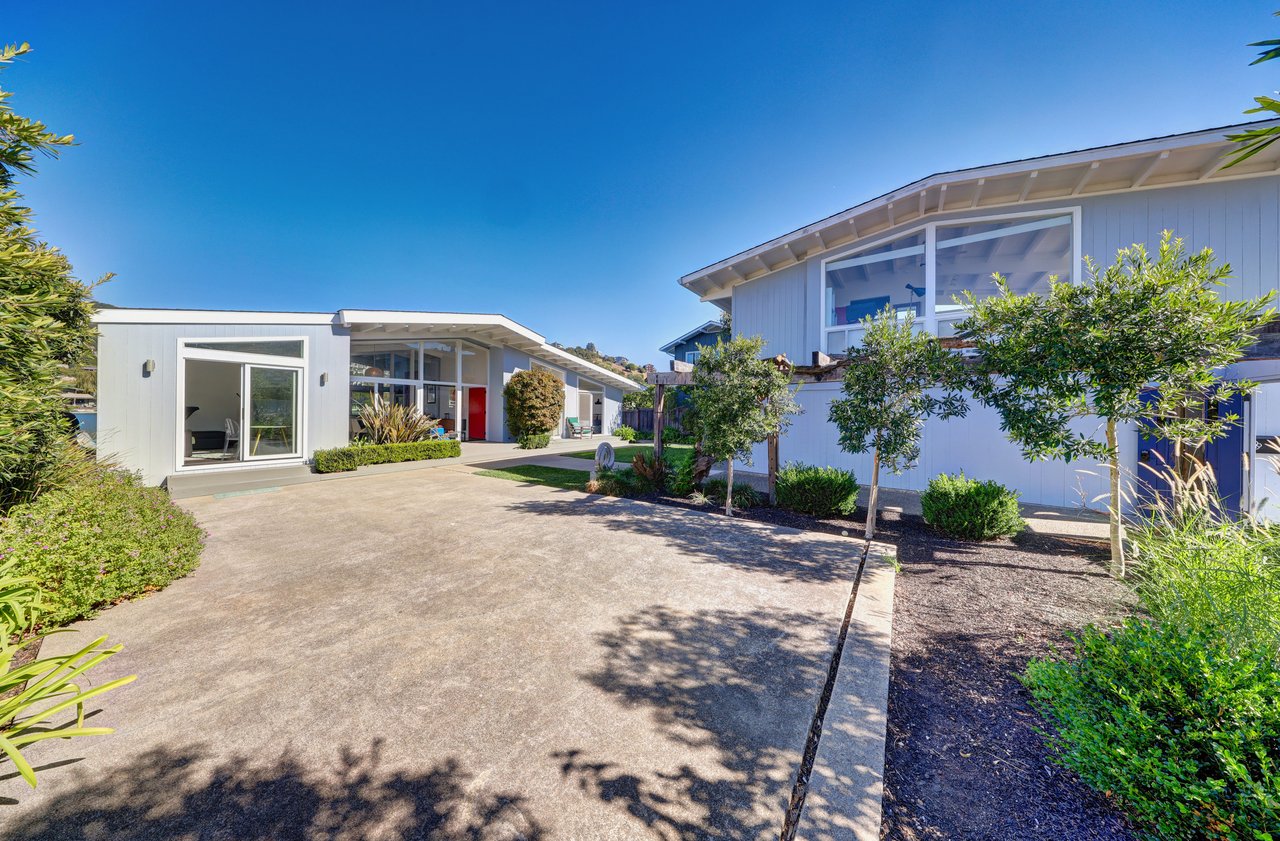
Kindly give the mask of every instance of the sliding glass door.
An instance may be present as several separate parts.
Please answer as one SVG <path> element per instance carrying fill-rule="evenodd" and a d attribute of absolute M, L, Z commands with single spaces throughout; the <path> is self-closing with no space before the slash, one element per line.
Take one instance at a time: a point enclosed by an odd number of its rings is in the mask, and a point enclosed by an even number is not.
<path fill-rule="evenodd" d="M 242 443 L 246 459 L 250 460 L 296 456 L 300 453 L 299 418 L 299 369 L 250 364 L 244 366 L 243 373 L 245 383 L 244 392 L 249 398 L 245 402 L 244 439 Z"/>

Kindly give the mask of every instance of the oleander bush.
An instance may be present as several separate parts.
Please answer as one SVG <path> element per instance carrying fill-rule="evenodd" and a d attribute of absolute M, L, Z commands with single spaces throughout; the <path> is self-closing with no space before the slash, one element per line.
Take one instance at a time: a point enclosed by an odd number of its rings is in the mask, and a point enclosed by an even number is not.
<path fill-rule="evenodd" d="M 921 498 L 924 519 L 930 525 L 948 535 L 969 540 L 987 540 L 1019 533 L 1026 526 L 1019 513 L 1017 493 L 994 481 L 980 481 L 960 475 L 941 474 L 933 478 Z"/>
<path fill-rule="evenodd" d="M 620 425 L 614 432 L 615 436 L 616 436 L 624 441 L 629 442 L 636 440 L 637 434 L 635 429 L 626 425 Z"/>
<path fill-rule="evenodd" d="M 0 563 L 11 563 L 16 573 L 32 580 L 43 592 L 42 622 L 55 627 L 91 615 L 103 607 L 162 588 L 197 568 L 204 535 L 192 516 L 172 503 L 165 489 L 145 486 L 136 475 L 89 462 L 76 472 L 64 487 L 47 491 L 30 502 L 14 506 L 0 522 Z"/>
<path fill-rule="evenodd" d="M 743 482 L 735 482 L 733 486 L 733 495 L 734 507 L 742 509 L 752 508 L 761 506 L 764 502 L 762 495 L 751 485 Z M 707 479 L 702 486 L 702 493 L 708 500 L 717 505 L 723 505 L 726 497 L 727 483 L 723 478 Z"/>
<path fill-rule="evenodd" d="M 854 472 L 828 466 L 822 467 L 790 462 L 778 471 L 776 481 L 776 505 L 815 517 L 828 517 L 850 515 L 856 509 L 859 487 Z"/>
<path fill-rule="evenodd" d="M 460 441 L 450 439 L 388 444 L 366 444 L 328 449 L 316 450 L 314 454 L 314 468 L 317 473 L 327 473 L 356 470 L 359 466 L 368 465 L 456 457 L 461 457 Z"/>
<path fill-rule="evenodd" d="M 517 440 L 517 446 L 521 449 L 539 449 L 546 448 L 550 445 L 551 435 L 548 431 L 540 433 L 529 433 L 519 436 Z"/>
<path fill-rule="evenodd" d="M 1267 841 L 1280 825 L 1280 671 L 1274 647 L 1252 643 L 1235 646 L 1214 627 L 1191 627 L 1132 618 L 1110 634 L 1090 626 L 1075 639 L 1073 655 L 1032 661 L 1023 678 L 1036 706 L 1053 727 L 1045 733 L 1056 762 L 1072 770 L 1096 790 L 1107 793 L 1126 812 L 1140 831 L 1153 838 L 1203 838 Z"/>

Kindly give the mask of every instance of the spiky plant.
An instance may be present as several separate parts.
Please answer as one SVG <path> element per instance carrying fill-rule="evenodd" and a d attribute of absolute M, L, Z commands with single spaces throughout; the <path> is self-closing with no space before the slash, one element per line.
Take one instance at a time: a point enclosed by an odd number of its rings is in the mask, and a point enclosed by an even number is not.
<path fill-rule="evenodd" d="M 375 395 L 372 402 L 364 406 L 359 414 L 359 418 L 370 441 L 376 444 L 407 443 L 426 440 L 436 425 L 436 420 L 425 415 L 415 406 L 405 406 Z"/>

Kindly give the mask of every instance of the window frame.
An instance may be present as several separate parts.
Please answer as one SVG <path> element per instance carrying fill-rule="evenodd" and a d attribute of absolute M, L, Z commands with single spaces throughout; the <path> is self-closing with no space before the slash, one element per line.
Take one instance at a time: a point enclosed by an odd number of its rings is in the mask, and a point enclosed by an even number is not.
<path fill-rule="evenodd" d="M 822 258 L 819 264 L 819 291 L 816 304 L 816 322 L 819 327 L 818 348 L 825 354 L 831 354 L 828 350 L 831 333 L 846 332 L 846 349 L 854 343 L 854 337 L 864 329 L 858 325 L 826 325 L 827 278 L 828 264 L 848 259 L 859 253 L 923 231 L 925 239 L 924 247 L 925 291 L 921 316 L 915 323 L 930 334 L 937 335 L 939 324 L 949 324 L 963 317 L 963 313 L 939 316 L 936 311 L 937 228 L 1042 217 L 1071 216 L 1072 256 L 1072 284 L 1081 284 L 1083 266 L 1082 243 L 1082 207 L 1077 205 L 997 214 L 982 214 L 932 220 L 928 222 L 885 232 L 874 239 L 863 241 Z"/>
<path fill-rule="evenodd" d="M 684 362 L 691 364 L 695 364 L 699 361 L 702 351 L 700 350 L 694 350 L 690 351 L 686 351 L 684 355 L 685 357 Z"/>

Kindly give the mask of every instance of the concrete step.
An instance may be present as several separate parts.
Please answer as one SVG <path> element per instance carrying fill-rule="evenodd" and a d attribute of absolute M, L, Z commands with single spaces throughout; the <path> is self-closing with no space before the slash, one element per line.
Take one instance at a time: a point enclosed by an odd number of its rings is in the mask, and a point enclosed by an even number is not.
<path fill-rule="evenodd" d="M 261 466 L 177 474 L 168 477 L 165 484 L 172 498 L 178 499 L 226 493 L 250 491 L 311 481 L 315 478 L 310 467 L 305 465 Z"/>

